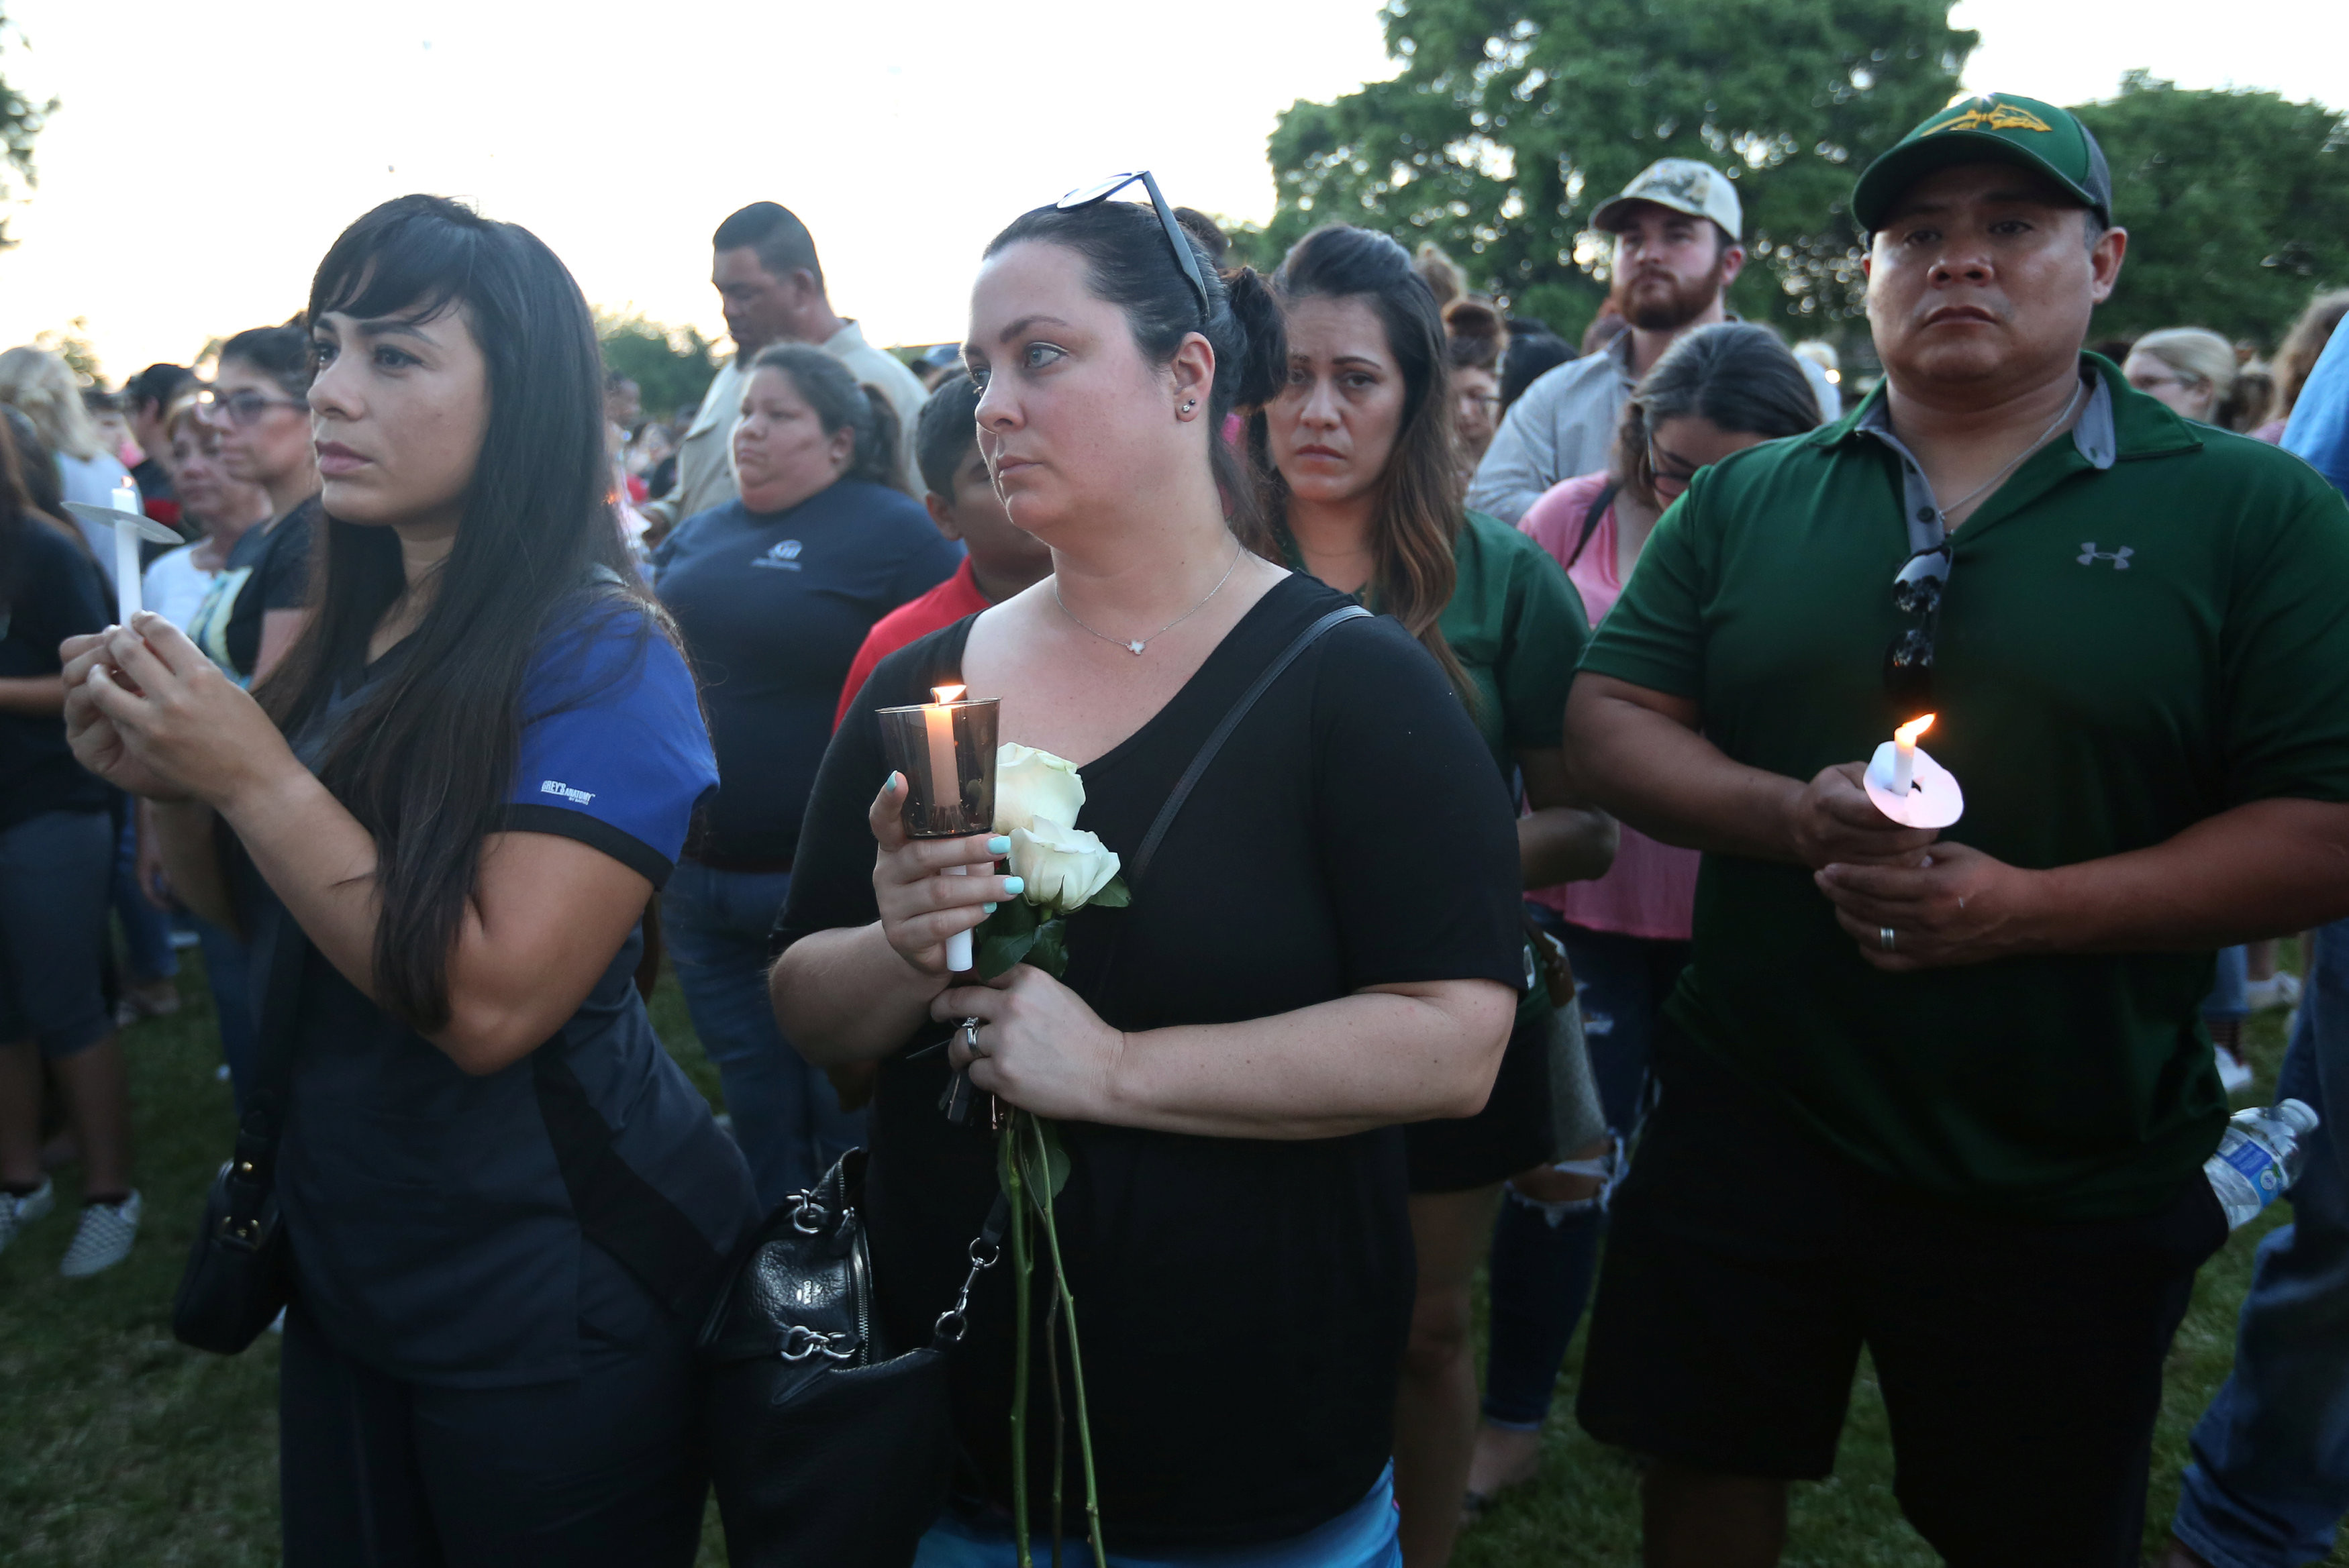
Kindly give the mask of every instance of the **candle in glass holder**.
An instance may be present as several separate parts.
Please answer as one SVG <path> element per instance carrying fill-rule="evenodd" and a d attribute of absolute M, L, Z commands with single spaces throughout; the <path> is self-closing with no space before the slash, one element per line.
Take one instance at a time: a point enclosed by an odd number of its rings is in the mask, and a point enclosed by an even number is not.
<path fill-rule="evenodd" d="M 885 755 L 908 783 L 903 820 L 909 838 L 958 837 L 992 832 L 999 703 L 994 699 L 966 700 L 962 686 L 934 687 L 932 703 L 878 709 Z M 948 967 L 958 975 L 975 968 L 970 934 L 965 931 L 947 940 Z M 968 867 L 954 867 L 945 874 L 968 875 Z"/>

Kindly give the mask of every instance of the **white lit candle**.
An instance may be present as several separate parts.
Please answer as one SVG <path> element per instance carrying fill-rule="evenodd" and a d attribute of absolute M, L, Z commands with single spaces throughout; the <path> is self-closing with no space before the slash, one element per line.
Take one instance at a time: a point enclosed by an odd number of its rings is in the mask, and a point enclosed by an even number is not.
<path fill-rule="evenodd" d="M 118 624 L 128 626 L 141 608 L 139 536 L 131 528 L 117 522 L 114 528 Z M 135 515 L 141 514 L 140 498 L 136 487 L 127 482 L 112 490 L 110 504 L 116 511 Z"/>
<path fill-rule="evenodd" d="M 957 685 L 933 688 L 934 704 L 924 706 L 925 732 L 929 754 L 934 813 L 950 800 L 959 811 L 962 794 L 954 745 L 951 704 L 962 696 L 967 687 Z M 950 934 L 945 946 L 949 971 L 960 975 L 975 968 L 971 931 L 966 930 Z M 968 866 L 946 867 L 944 874 L 968 876 Z"/>
<path fill-rule="evenodd" d="M 1896 728 L 1891 787 L 1892 794 L 1904 798 L 1910 793 L 1913 783 L 1918 738 L 1932 726 L 1936 715 L 1927 714 Z"/>

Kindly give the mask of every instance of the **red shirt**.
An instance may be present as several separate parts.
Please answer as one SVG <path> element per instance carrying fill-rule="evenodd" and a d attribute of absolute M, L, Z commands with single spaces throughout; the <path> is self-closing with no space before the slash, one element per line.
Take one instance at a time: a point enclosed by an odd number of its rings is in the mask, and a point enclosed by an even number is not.
<path fill-rule="evenodd" d="M 844 682 L 833 725 L 836 730 L 877 664 L 888 655 L 927 634 L 991 606 L 977 587 L 969 558 L 966 556 L 952 576 L 927 592 L 888 614 L 873 625 L 856 653 Z"/>

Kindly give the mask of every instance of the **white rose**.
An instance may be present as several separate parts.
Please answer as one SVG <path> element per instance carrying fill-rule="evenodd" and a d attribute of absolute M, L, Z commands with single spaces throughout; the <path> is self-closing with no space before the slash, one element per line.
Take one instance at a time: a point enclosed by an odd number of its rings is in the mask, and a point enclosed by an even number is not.
<path fill-rule="evenodd" d="M 1003 743 L 999 747 L 993 831 L 999 834 L 1028 828 L 1039 819 L 1068 828 L 1075 823 L 1085 799 L 1084 787 L 1074 765 L 1055 755 L 1015 743 Z"/>
<path fill-rule="evenodd" d="M 1085 904 L 1119 872 L 1120 857 L 1106 849 L 1096 835 L 1040 818 L 1030 826 L 1011 830 L 1010 872 L 1025 881 L 1024 898 L 1057 914 L 1066 914 Z"/>

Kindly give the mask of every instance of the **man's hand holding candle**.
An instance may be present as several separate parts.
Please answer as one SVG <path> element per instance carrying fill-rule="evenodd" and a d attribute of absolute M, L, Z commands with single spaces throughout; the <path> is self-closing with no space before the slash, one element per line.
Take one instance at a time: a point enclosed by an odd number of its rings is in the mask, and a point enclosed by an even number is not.
<path fill-rule="evenodd" d="M 1788 802 L 1785 833 L 1800 861 L 1815 870 L 1835 863 L 1881 865 L 1916 865 L 1939 836 L 1935 830 L 1907 828 L 1888 819 L 1869 799 L 1862 784 L 1866 765 L 1855 762 L 1825 768 Z"/>
<path fill-rule="evenodd" d="M 1815 872 L 1814 882 L 1833 904 L 1837 923 L 1856 941 L 1861 958 L 1880 970 L 1896 972 L 1962 965 L 2055 948 L 2050 934 L 2059 926 L 2050 904 L 2047 873 L 2016 868 L 1966 845 L 1941 841 L 1916 864 L 1831 863 Z M 1898 933 L 1895 948 L 1885 952 L 1879 936 L 1886 928 Z"/>

